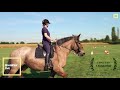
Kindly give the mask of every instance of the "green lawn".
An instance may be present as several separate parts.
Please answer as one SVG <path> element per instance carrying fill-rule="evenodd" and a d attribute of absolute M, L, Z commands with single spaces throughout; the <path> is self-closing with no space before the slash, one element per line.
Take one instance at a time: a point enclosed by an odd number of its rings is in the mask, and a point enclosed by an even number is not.
<path fill-rule="evenodd" d="M 65 68 L 64 68 L 65 70 L 68 74 L 68 78 L 119 78 L 120 76 L 120 45 L 96 45 L 96 48 L 93 48 L 93 45 L 84 45 L 84 49 L 86 53 L 86 55 L 82 57 L 79 57 L 71 53 L 68 58 L 67 60 L 67 64 Z M 24 72 L 24 76 L 27 78 L 43 78 L 48 77 L 49 73 L 47 72 L 45 73 L 32 70 L 28 69 Z M 16 48 L 0 48 L 0 77 L 2 74 L 2 57 L 8 57 L 10 52 Z M 108 50 L 109 51 L 109 55 L 106 55 L 104 52 L 104 50 Z M 55 77 L 57 78 L 61 78 L 61 77 L 56 75 Z M 91 52 L 92 50 L 94 54 L 92 55 L 91 56 Z M 92 60 L 94 58 L 93 62 L 92 64 Z M 115 58 L 115 60 L 112 59 Z M 105 46 L 107 47 L 104 47 Z M 114 62 L 115 61 L 117 62 Z"/>

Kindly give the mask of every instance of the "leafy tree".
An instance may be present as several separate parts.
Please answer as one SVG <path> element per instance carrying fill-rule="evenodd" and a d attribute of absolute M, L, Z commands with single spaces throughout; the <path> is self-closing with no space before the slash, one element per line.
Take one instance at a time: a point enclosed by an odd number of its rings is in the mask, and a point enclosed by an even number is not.
<path fill-rule="evenodd" d="M 109 42 L 110 40 L 109 35 L 106 35 L 105 40 L 105 42 Z"/>
<path fill-rule="evenodd" d="M 10 44 L 16 44 L 14 42 L 10 42 Z"/>
<path fill-rule="evenodd" d="M 19 44 L 17 41 L 16 44 Z"/>
<path fill-rule="evenodd" d="M 25 42 L 21 41 L 20 44 L 25 44 Z"/>
<path fill-rule="evenodd" d="M 118 38 L 115 31 L 115 27 L 112 27 L 111 38 L 112 36 L 112 42 L 116 42 L 118 39 Z"/>

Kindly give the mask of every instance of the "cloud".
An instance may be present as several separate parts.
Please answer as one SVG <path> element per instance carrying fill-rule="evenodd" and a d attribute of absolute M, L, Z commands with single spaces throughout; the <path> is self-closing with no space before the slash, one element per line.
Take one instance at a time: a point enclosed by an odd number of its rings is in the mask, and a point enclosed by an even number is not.
<path fill-rule="evenodd" d="M 40 24 L 41 22 L 41 20 L 37 20 L 27 19 L 10 19 L 8 20 L 0 21 L 0 25 L 3 25 L 8 26 L 6 25 L 13 26 L 23 24 Z"/>
<path fill-rule="evenodd" d="M 79 20 L 81 21 L 85 21 L 89 19 L 85 16 L 80 16 Z"/>
<path fill-rule="evenodd" d="M 60 16 L 54 16 L 51 14 L 49 15 L 48 13 L 50 12 L 46 13 L 38 13 L 34 12 L 30 12 L 28 13 L 23 13 L 26 15 L 38 17 L 42 20 L 41 21 L 44 19 L 49 19 L 51 23 L 60 23 L 64 22 L 64 18 Z"/>
<path fill-rule="evenodd" d="M 38 12 L 27 12 L 23 13 L 24 15 L 34 17 L 38 18 L 42 20 L 46 18 L 46 19 L 50 17 L 49 15 L 44 13 Z"/>
<path fill-rule="evenodd" d="M 40 20 L 35 20 L 25 19 L 21 19 L 17 22 L 22 24 L 23 22 L 23 24 L 27 23 L 30 24 L 28 23 L 36 24 L 40 24 L 41 23 Z"/>
<path fill-rule="evenodd" d="M 22 14 L 30 16 L 35 16 L 40 17 L 41 16 L 40 13 L 32 12 L 26 12 Z"/>
<path fill-rule="evenodd" d="M 65 22 L 65 19 L 63 17 L 55 16 L 50 17 L 52 16 L 49 17 L 51 23 L 58 24 L 56 23 L 61 23 Z"/>
<path fill-rule="evenodd" d="M 110 19 L 108 17 L 104 17 L 103 19 L 104 21 L 108 21 Z"/>
<path fill-rule="evenodd" d="M 21 24 L 41 24 L 41 21 L 46 18 L 47 19 L 52 23 L 54 24 L 63 23 L 65 21 L 64 18 L 57 16 L 49 16 L 41 15 L 38 13 L 31 13 L 27 12 L 29 13 L 24 13 L 24 15 L 36 16 L 34 17 L 38 16 L 36 17 L 38 18 L 33 19 L 32 17 L 32 19 L 28 18 L 30 19 L 19 18 L 15 18 L 15 17 L 2 20 L 0 20 L 0 25 L 6 25 L 13 26 Z M 39 19 L 38 17 L 39 16 Z"/>
<path fill-rule="evenodd" d="M 6 19 L 2 20 L 0 20 L 0 25 L 7 25 L 14 26 L 20 24 L 41 24 L 41 21 L 46 18 L 46 19 L 50 20 L 50 22 L 55 24 L 62 23 L 65 21 L 63 17 L 59 16 L 55 16 L 50 13 L 50 15 L 48 15 L 48 13 L 34 12 L 23 12 L 23 15 L 26 16 L 24 17 L 29 16 L 29 18 L 21 18 L 24 16 L 18 17 L 10 17 Z"/>

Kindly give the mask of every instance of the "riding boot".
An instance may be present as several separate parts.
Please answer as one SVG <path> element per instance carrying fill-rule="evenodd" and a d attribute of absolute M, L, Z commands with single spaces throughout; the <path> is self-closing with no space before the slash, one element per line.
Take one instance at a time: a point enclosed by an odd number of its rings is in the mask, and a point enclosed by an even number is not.
<path fill-rule="evenodd" d="M 46 54 L 45 61 L 45 65 L 44 70 L 47 71 L 48 71 L 49 63 L 49 54 Z"/>
<path fill-rule="evenodd" d="M 48 68 L 51 70 L 53 67 L 53 65 L 51 59 L 49 59 L 49 64 L 48 62 L 49 66 Z"/>

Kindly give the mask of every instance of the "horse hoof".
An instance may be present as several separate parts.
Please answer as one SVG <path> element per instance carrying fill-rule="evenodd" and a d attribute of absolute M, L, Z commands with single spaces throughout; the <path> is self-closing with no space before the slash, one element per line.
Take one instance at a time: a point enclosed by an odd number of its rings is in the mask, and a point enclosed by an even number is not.
<path fill-rule="evenodd" d="M 65 73 L 63 74 L 62 75 L 63 78 L 67 78 L 68 74 Z"/>

